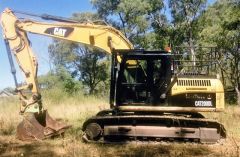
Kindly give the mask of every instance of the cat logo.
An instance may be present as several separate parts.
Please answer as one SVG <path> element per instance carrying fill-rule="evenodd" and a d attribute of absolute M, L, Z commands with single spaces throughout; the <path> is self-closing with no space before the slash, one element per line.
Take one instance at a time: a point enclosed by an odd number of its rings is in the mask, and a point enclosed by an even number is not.
<path fill-rule="evenodd" d="M 53 27 L 46 29 L 44 32 L 44 33 L 56 36 L 63 37 L 68 37 L 71 32 L 73 32 L 74 28 L 70 27 Z"/>
<path fill-rule="evenodd" d="M 56 27 L 55 29 L 54 27 L 54 35 L 60 36 L 64 37 L 67 30 L 65 29 Z"/>

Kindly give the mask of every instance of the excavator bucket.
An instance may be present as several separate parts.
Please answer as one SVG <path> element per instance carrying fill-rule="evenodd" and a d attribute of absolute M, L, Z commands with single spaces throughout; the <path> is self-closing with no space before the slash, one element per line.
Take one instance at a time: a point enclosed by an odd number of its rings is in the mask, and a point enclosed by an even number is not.
<path fill-rule="evenodd" d="M 24 141 L 39 140 L 45 139 L 46 138 L 58 136 L 64 133 L 65 130 L 71 127 L 71 126 L 55 120 L 48 114 L 47 110 L 45 110 L 41 113 L 27 113 L 24 117 L 23 121 L 17 126 L 17 138 Z"/>

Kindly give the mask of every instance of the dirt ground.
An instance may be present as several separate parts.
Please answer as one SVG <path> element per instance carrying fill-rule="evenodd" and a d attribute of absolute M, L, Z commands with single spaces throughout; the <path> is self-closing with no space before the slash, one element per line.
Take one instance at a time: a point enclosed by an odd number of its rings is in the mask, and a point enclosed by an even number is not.
<path fill-rule="evenodd" d="M 239 147 L 240 145 L 240 139 L 234 139 L 229 136 L 226 140 L 222 140 L 216 144 L 203 144 L 184 142 L 143 142 L 133 142 L 126 144 L 87 144 L 82 142 L 80 138 L 67 137 L 63 138 L 50 139 L 42 141 L 28 142 L 23 142 L 18 140 L 13 136 L 0 136 L 0 156 L 5 157 L 15 156 L 26 157 L 49 157 L 53 156 L 68 157 L 95 157 L 102 156 L 106 157 L 110 156 L 123 157 L 161 157 L 161 156 L 165 157 L 172 156 L 170 157 L 189 156 L 203 156 L 212 157 L 219 156 L 240 157 Z"/>

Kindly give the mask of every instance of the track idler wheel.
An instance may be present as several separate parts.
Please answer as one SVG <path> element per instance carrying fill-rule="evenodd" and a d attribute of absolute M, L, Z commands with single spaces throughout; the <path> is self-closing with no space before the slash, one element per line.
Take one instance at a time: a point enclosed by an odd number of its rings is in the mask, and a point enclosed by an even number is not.
<path fill-rule="evenodd" d="M 24 116 L 23 120 L 17 127 L 17 138 L 24 141 L 37 140 L 41 140 L 46 138 L 58 136 L 64 133 L 66 129 L 70 128 L 72 126 L 59 122 L 58 122 L 51 117 L 45 109 L 43 112 L 39 113 L 26 113 Z"/>
<path fill-rule="evenodd" d="M 102 130 L 101 126 L 99 124 L 95 123 L 91 123 L 89 124 L 88 124 L 85 131 L 83 132 L 85 133 L 83 137 L 83 140 L 86 142 L 93 141 L 97 141 L 101 138 L 103 130 L 102 132 Z"/>

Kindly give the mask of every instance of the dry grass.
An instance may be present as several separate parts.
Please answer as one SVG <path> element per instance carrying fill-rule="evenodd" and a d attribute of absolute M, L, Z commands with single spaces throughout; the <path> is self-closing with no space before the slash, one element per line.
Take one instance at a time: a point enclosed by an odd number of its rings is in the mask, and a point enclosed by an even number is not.
<path fill-rule="evenodd" d="M 132 157 L 136 156 L 143 157 L 173 156 L 236 156 L 240 156 L 239 152 L 240 140 L 240 127 L 239 123 L 240 119 L 240 108 L 232 106 L 227 107 L 225 112 L 221 113 L 216 113 L 206 114 L 207 117 L 217 120 L 224 124 L 228 132 L 228 138 L 216 144 L 210 145 L 191 143 L 171 143 L 167 142 L 149 143 L 148 142 L 142 143 L 134 142 L 127 144 L 119 144 L 115 145 L 105 144 L 86 144 L 81 141 L 81 127 L 83 122 L 89 117 L 96 114 L 98 111 L 108 107 L 108 103 L 106 99 L 102 99 L 94 97 L 88 97 L 81 95 L 82 94 L 69 97 L 57 92 L 53 94 L 46 92 L 44 95 L 44 105 L 53 117 L 65 121 L 73 126 L 72 128 L 67 131 L 64 138 L 50 139 L 37 142 L 23 142 L 15 139 L 15 129 L 22 117 L 18 114 L 18 99 L 4 99 L 0 101 L 1 112 L 0 113 L 0 156 L 47 156 L 45 157 L 54 156 L 74 156 L 79 157 L 92 156 L 96 157 L 101 156 Z"/>
<path fill-rule="evenodd" d="M 205 116 L 211 119 L 214 119 L 218 121 L 224 125 L 227 131 L 228 136 L 231 137 L 240 138 L 240 124 L 239 126 L 240 118 L 240 107 L 238 106 L 227 106 L 224 112 L 217 113 L 205 113 Z"/>
<path fill-rule="evenodd" d="M 16 98 L 12 99 L 6 98 L 3 99 L 3 97 L 0 102 L 0 135 L 11 135 L 15 133 L 16 124 L 18 124 L 21 120 L 21 116 L 20 118 L 19 113 L 18 106 L 16 104 L 20 103 L 19 102 Z"/>

